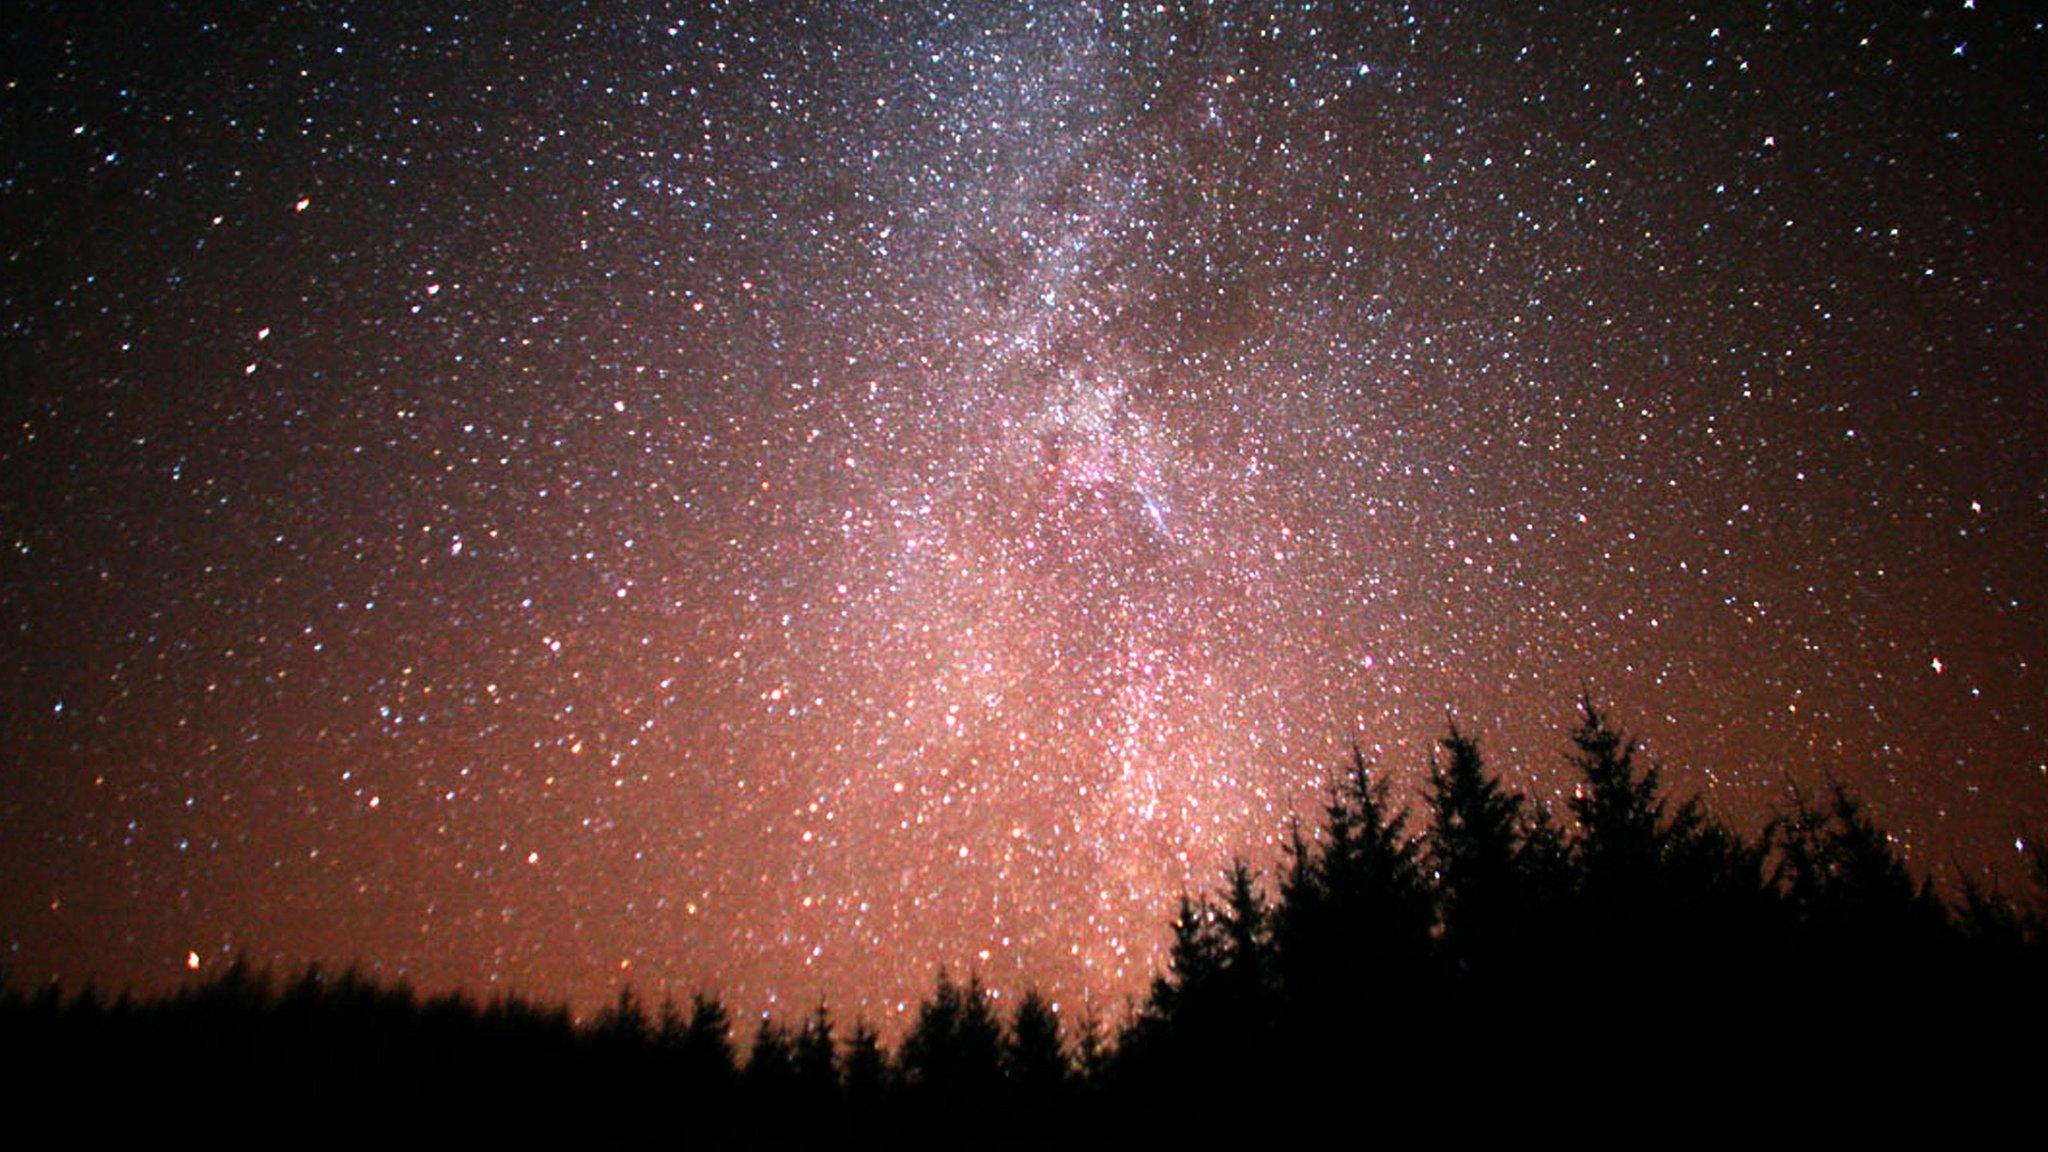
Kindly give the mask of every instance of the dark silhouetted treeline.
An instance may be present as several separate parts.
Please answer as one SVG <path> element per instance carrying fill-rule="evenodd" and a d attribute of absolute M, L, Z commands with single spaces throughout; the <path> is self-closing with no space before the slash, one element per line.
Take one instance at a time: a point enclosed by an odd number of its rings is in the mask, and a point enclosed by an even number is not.
<path fill-rule="evenodd" d="M 866 1020 L 836 1021 L 826 1008 L 741 1029 L 715 998 L 648 1006 L 629 990 L 588 1021 L 517 998 L 421 997 L 404 987 L 312 970 L 283 981 L 241 965 L 167 998 L 139 1001 L 49 987 L 0 995 L 11 1125 L 47 1116 L 78 1132 L 197 1144 L 935 1147 L 1215 1144 L 1337 1131 L 1347 1145 L 1400 1136 L 1524 1138 L 1547 1132 L 1651 1142 L 1725 1132 L 1836 1134 L 1940 1117 L 1947 1132 L 2012 1117 L 2038 1132 L 2048 1006 L 2048 857 L 2030 845 L 2030 888 L 2014 896 L 1960 878 L 1954 900 L 1908 870 L 1891 839 L 1845 789 L 1798 797 L 1755 838 L 1737 833 L 1693 799 L 1679 800 L 1589 700 L 1571 737 L 1578 787 L 1561 813 L 1512 790 L 1456 728 L 1443 738 L 1415 807 L 1401 805 L 1357 754 L 1314 831 L 1298 831 L 1271 875 L 1237 860 L 1214 891 L 1181 899 L 1167 968 L 1119 1026 L 1069 1018 L 1034 991 L 1005 1011 L 975 977 L 944 973 L 893 1051 Z"/>

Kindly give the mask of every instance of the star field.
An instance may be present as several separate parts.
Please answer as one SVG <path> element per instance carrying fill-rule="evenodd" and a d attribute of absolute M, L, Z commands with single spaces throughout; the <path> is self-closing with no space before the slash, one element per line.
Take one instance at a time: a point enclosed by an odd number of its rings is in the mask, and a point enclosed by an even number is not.
<path fill-rule="evenodd" d="M 1270 863 L 1293 815 L 1313 813 L 1355 739 L 1410 796 L 1449 714 L 1522 789 L 1560 804 L 1572 702 L 1589 686 L 1686 791 L 1753 831 L 1792 787 L 1842 779 L 1866 797 L 1922 869 L 2008 874 L 2016 839 L 2048 823 L 2048 476 L 2043 283 L 2048 281 L 2048 30 L 2027 6 L 1990 3 L 1820 12 L 1778 5 L 1504 10 L 1397 4 L 632 6 L 180 5 L 120 21 L 61 5 L 17 5 L 0 51 L 0 944 L 10 976 L 159 988 L 228 958 L 362 965 L 434 989 L 513 989 L 594 1006 L 619 985 L 890 1020 L 943 965 L 1115 1008 L 1151 976 L 1177 891 L 1214 883 L 1232 852 Z"/>

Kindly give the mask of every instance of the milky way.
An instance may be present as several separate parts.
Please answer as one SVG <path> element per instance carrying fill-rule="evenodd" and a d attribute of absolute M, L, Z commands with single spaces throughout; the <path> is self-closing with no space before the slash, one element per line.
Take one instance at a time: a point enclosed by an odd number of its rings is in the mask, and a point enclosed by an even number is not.
<path fill-rule="evenodd" d="M 1454 717 L 1518 786 L 1555 804 L 1571 787 L 1560 738 L 1581 690 L 1596 692 L 1685 790 L 1752 831 L 1795 789 L 1841 779 L 1866 796 L 1923 869 L 2010 875 L 2016 840 L 2047 823 L 2048 340 L 2041 335 L 2048 256 L 2048 31 L 2014 5 L 1629 11 L 1308 4 L 1198 6 L 564 6 L 308 5 L 111 17 L 58 5 L 9 8 L 0 95 L 0 537 L 0 935 L 10 976 L 158 989 L 238 955 L 281 966 L 349 962 L 432 989 L 515 990 L 593 1005 L 624 981 L 653 996 L 716 989 L 746 1012 L 818 1001 L 888 1022 L 947 964 L 1012 995 L 1030 981 L 1113 1012 L 1157 964 L 1175 892 L 1215 883 L 1234 852 L 1265 865 L 1357 741 L 1412 800 L 1432 741 Z"/>

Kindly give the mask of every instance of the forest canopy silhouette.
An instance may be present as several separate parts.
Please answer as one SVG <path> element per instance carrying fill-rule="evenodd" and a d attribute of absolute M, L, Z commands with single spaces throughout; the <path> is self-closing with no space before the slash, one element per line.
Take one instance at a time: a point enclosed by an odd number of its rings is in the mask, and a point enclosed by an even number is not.
<path fill-rule="evenodd" d="M 1693 798 L 1671 796 L 1657 769 L 1588 697 L 1569 738 L 1577 786 L 1561 811 L 1513 790 L 1455 724 L 1438 742 L 1418 798 L 1406 805 L 1356 750 L 1313 828 L 1297 826 L 1275 868 L 1233 859 L 1213 890 L 1185 894 L 1172 914 L 1171 953 L 1146 996 L 1118 1021 L 1073 1012 L 1028 989 L 1006 1009 L 976 975 L 941 970 L 898 1045 L 887 1046 L 872 1021 L 836 1019 L 824 1003 L 795 1016 L 740 1022 L 713 996 L 649 1006 L 631 987 L 587 1020 L 516 996 L 433 995 L 315 966 L 284 979 L 241 963 L 162 999 L 10 984 L 0 998 L 0 1028 L 18 1092 L 17 1117 L 119 1100 L 113 1123 L 256 1141 L 284 1122 L 314 1140 L 359 1140 L 404 1120 L 409 1135 L 545 1143 L 570 1136 L 626 1145 L 1112 1143 L 1149 1133 L 1197 1139 L 1268 1122 L 1257 1102 L 1367 1090 L 1380 1108 L 1428 1118 L 1482 1097 L 1502 1106 L 1597 1095 L 1583 1125 L 1611 1129 L 1680 1112 L 1671 1094 L 1714 1098 L 1737 1115 L 1779 1091 L 1940 1102 L 1966 1090 L 1981 1104 L 2017 1106 L 2030 1063 L 2004 1056 L 2015 1037 L 2037 1051 L 2048 1016 L 2048 857 L 2028 841 L 2029 890 L 2013 895 L 1960 875 L 1952 898 L 1909 869 L 1893 840 L 1845 787 L 1797 795 L 1756 835 L 1741 834 Z M 1464 1116 L 1469 1130 L 1515 1131 L 1521 1116 L 1511 1109 Z"/>

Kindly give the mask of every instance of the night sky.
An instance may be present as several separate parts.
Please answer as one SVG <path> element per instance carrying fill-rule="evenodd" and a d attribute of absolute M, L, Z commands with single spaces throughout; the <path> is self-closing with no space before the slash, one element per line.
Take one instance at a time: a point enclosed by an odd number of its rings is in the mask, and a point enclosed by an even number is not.
<path fill-rule="evenodd" d="M 1176 892 L 1216 884 L 1232 852 L 1270 866 L 1292 815 L 1312 816 L 1355 739 L 1411 801 L 1450 716 L 1518 786 L 1557 805 L 1572 786 L 1564 738 L 1589 687 L 1685 792 L 1753 832 L 1794 787 L 1857 789 L 1922 869 L 2019 879 L 2017 844 L 2048 808 L 2048 31 L 2035 4 L 1927 6 L 1139 5 L 163 5 L 8 4 L 0 30 L 0 961 L 17 987 L 58 976 L 156 992 L 238 955 L 282 967 L 353 962 L 428 990 L 517 991 L 592 1008 L 625 981 L 652 997 L 712 989 L 743 1013 L 831 1005 L 888 1024 L 947 964 L 1013 996 L 1029 981 L 1114 1013 L 1159 962 Z"/>

